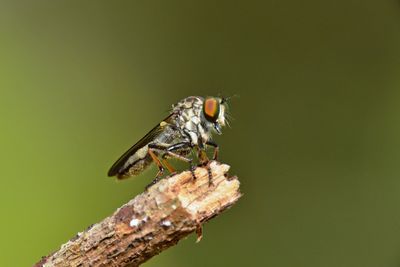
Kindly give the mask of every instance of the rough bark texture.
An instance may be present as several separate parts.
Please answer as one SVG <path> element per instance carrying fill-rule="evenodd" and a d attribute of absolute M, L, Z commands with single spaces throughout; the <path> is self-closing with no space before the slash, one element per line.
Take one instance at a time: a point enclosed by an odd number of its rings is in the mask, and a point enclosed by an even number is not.
<path fill-rule="evenodd" d="M 181 239 L 193 232 L 197 233 L 199 241 L 202 234 L 201 228 L 202 224 L 231 206 L 241 197 L 238 178 L 228 176 L 229 165 L 211 162 L 208 167 L 198 167 L 195 171 L 195 181 L 190 171 L 185 171 L 162 180 L 118 209 L 113 215 L 94 225 L 66 243 L 59 250 L 44 258 L 34 266 L 137 266 L 169 247 L 174 245 Z"/>

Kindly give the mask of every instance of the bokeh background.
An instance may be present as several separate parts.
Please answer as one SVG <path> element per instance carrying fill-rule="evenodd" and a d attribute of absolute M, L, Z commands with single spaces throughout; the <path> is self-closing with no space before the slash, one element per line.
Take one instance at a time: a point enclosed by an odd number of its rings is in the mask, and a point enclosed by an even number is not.
<path fill-rule="evenodd" d="M 231 174 L 239 175 L 244 195 L 237 205 L 205 226 L 203 240 L 197 245 L 193 235 L 148 262 L 143 266 L 303 266 L 307 267 L 372 266 L 400 266 L 400 3 L 394 0 L 270 1 L 14 1 L 0 1 L 0 164 L 1 168 L 0 191 L 1 219 L 0 266 L 30 266 L 83 229 L 109 215 L 118 207 L 143 190 L 157 172 L 154 168 L 134 179 L 121 182 L 106 177 L 107 169 L 121 154 L 165 116 L 172 104 L 189 95 L 241 95 L 231 100 L 232 127 L 216 138 L 221 147 L 221 160 L 231 165 Z"/>

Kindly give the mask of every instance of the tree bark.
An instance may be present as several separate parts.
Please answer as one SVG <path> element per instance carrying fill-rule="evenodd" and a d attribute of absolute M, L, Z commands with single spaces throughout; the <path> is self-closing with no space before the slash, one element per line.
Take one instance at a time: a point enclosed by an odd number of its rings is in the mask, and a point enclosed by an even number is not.
<path fill-rule="evenodd" d="M 57 251 L 43 258 L 34 266 L 138 266 L 169 247 L 174 245 L 181 239 L 193 232 L 197 233 L 198 241 L 202 238 L 202 224 L 233 205 L 240 198 L 239 183 L 237 177 L 229 177 L 227 173 L 230 166 L 213 161 L 206 167 L 199 167 L 194 170 L 195 180 L 190 171 L 185 171 L 163 179 L 115 211 L 114 214 L 100 222 L 95 224 L 66 243 Z"/>

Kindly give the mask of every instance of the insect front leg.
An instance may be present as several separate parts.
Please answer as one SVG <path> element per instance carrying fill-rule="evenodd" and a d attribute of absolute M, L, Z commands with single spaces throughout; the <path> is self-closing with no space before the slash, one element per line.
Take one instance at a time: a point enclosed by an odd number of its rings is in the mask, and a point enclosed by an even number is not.
<path fill-rule="evenodd" d="M 203 166 L 207 165 L 207 164 L 209 161 L 209 159 L 205 150 L 204 144 L 202 139 L 199 135 L 198 139 L 198 143 L 196 147 L 197 151 L 197 153 L 200 165 Z"/>
<path fill-rule="evenodd" d="M 208 140 L 206 143 L 206 144 L 214 147 L 214 149 L 213 160 L 217 160 L 218 158 L 219 151 L 219 147 L 218 144 L 217 144 L 213 141 L 212 140 Z"/>

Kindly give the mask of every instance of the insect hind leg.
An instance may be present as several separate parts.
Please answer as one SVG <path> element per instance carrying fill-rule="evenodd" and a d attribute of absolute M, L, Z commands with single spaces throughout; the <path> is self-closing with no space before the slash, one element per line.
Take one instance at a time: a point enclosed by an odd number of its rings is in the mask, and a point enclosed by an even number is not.
<path fill-rule="evenodd" d="M 157 166 L 159 170 L 152 182 L 146 186 L 146 190 L 150 187 L 158 182 L 161 178 L 164 172 L 164 168 L 160 160 L 156 154 L 154 150 L 155 150 L 154 148 L 149 145 L 148 153 Z"/>
<path fill-rule="evenodd" d="M 169 155 L 170 156 L 180 160 L 186 162 L 190 164 L 190 170 L 193 180 L 196 180 L 196 176 L 194 172 L 194 171 L 196 167 L 193 163 L 193 160 L 189 158 L 185 157 L 174 152 L 175 151 L 181 149 L 189 148 L 193 148 L 193 145 L 189 142 L 182 142 L 170 146 L 167 150 L 165 156 Z"/>
<path fill-rule="evenodd" d="M 181 142 L 169 146 L 160 144 L 149 144 L 149 153 L 151 157 L 158 167 L 159 171 L 156 177 L 146 188 L 150 187 L 156 183 L 161 179 L 161 175 L 163 174 L 164 170 L 163 163 L 171 174 L 175 172 L 173 167 L 169 163 L 167 160 L 167 157 L 175 158 L 190 164 L 190 171 L 192 175 L 193 180 L 195 180 L 196 176 L 194 171 L 196 167 L 193 163 L 193 160 L 175 152 L 181 149 L 194 148 L 190 142 Z M 160 160 L 155 151 L 159 151 L 164 153 Z M 210 170 L 208 170 L 210 183 L 211 185 L 211 177 Z"/>
<path fill-rule="evenodd" d="M 166 162 L 166 159 L 164 159 L 168 156 L 175 158 L 188 163 L 190 164 L 190 169 L 192 176 L 193 180 L 197 179 L 196 178 L 194 171 L 195 169 L 195 165 L 193 164 L 193 160 L 189 158 L 183 156 L 169 150 L 168 149 L 164 155 L 163 154 L 163 158 Z"/>

